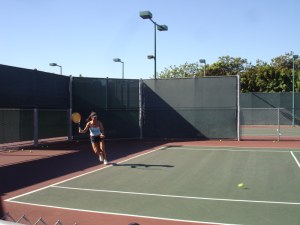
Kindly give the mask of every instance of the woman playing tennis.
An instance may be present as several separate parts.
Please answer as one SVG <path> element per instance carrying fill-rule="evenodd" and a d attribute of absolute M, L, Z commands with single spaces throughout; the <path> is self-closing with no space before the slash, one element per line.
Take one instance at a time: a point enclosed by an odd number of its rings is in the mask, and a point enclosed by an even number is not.
<path fill-rule="evenodd" d="M 104 132 L 104 128 L 102 122 L 99 120 L 98 120 L 96 112 L 91 112 L 90 116 L 87 119 L 87 123 L 84 129 L 81 129 L 79 126 L 79 133 L 86 133 L 89 129 L 90 133 L 90 138 L 92 146 L 94 152 L 99 158 L 100 162 L 102 162 L 103 161 L 106 166 L 108 164 L 105 150 L 104 137 L 105 139 Z"/>

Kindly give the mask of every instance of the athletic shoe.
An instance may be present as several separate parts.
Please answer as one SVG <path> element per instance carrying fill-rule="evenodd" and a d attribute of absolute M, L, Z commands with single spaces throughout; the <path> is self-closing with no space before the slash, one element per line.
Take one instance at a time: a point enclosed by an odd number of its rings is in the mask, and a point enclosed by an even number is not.
<path fill-rule="evenodd" d="M 105 166 L 106 165 L 108 164 L 108 163 L 106 159 L 104 161 Z"/>
<path fill-rule="evenodd" d="M 101 153 L 99 155 L 99 161 L 102 162 L 103 162 L 103 157 Z"/>

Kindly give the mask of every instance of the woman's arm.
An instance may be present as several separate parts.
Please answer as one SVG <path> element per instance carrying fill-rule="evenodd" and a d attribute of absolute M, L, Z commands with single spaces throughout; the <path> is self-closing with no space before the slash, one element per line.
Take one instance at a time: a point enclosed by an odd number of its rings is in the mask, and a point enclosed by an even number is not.
<path fill-rule="evenodd" d="M 104 127 L 101 121 L 99 121 L 99 125 L 101 133 L 101 135 L 99 136 L 104 137 L 105 136 L 104 129 Z"/>
<path fill-rule="evenodd" d="M 79 131 L 77 132 L 82 133 L 86 133 L 88 131 L 90 124 L 89 122 L 88 122 L 83 130 L 80 128 L 80 125 L 79 127 Z"/>

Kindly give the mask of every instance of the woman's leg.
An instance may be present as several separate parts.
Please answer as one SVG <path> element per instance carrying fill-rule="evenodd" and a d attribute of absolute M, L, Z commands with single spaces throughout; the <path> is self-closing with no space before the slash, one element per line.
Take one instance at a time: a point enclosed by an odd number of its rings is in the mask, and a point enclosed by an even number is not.
<path fill-rule="evenodd" d="M 100 141 L 100 149 L 101 153 L 103 156 L 104 160 L 108 161 L 107 160 L 107 158 L 105 148 L 105 144 L 103 139 L 101 140 Z"/>
<path fill-rule="evenodd" d="M 98 143 L 94 142 L 92 142 L 92 147 L 95 154 L 99 157 L 100 155 L 100 145 L 99 147 Z"/>

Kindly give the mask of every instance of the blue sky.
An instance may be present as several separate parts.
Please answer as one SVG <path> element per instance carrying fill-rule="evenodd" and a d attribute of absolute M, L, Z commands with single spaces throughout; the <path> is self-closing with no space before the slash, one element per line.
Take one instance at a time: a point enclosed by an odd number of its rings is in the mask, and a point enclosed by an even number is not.
<path fill-rule="evenodd" d="M 144 20 L 139 17 L 139 12 L 147 10 L 152 12 L 154 21 L 168 26 L 169 30 L 162 32 L 157 31 L 157 73 L 174 65 L 178 66 L 187 62 L 194 63 L 204 58 L 208 64 L 215 63 L 220 56 L 243 57 L 253 64 L 259 59 L 269 63 L 271 59 L 291 51 L 300 55 L 300 0 L 294 0 L 128 0 L 0 0 L 0 64 L 60 74 L 59 67 L 50 67 L 48 63 L 56 63 L 62 66 L 63 74 L 77 76 L 81 74 L 86 77 L 99 77 L 122 78 L 122 64 L 113 62 L 113 58 L 119 58 L 124 62 L 125 78 L 146 79 L 153 77 L 154 67 L 154 61 L 147 59 L 147 55 L 154 55 L 154 25 L 148 20 Z"/>

